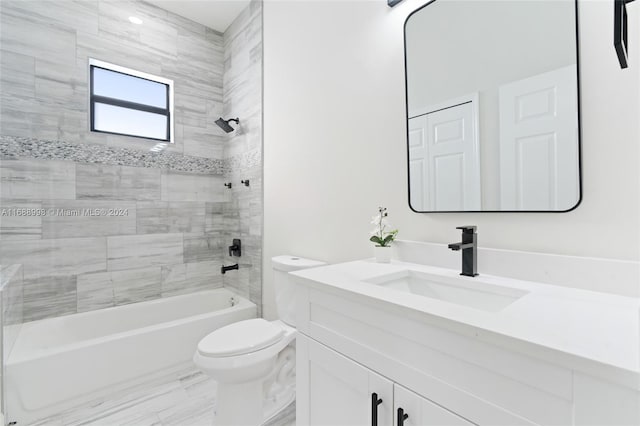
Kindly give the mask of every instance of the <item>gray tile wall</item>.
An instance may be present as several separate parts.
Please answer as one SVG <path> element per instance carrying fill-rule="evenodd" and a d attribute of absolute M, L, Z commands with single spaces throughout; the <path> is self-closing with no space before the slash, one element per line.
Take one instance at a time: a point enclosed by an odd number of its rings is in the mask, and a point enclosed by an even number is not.
<path fill-rule="evenodd" d="M 231 196 L 231 200 L 223 205 L 223 227 L 224 241 L 230 241 L 234 238 L 241 238 L 243 251 L 241 258 L 229 257 L 227 251 L 224 258 L 225 264 L 239 263 L 240 267 L 239 271 L 231 271 L 224 275 L 224 285 L 231 287 L 259 305 L 261 315 L 262 285 L 262 174 L 262 1 L 253 0 L 224 33 L 224 109 L 225 117 L 240 117 L 240 123 L 236 131 L 229 134 L 225 140 L 224 179 L 233 183 L 232 189 L 227 191 Z M 250 180 L 249 187 L 240 184 L 241 180 Z"/>
<path fill-rule="evenodd" d="M 223 36 L 215 31 L 143 2 L 124 0 L 3 0 L 0 6 L 0 53 L 1 71 L 0 120 L 1 134 L 72 143 L 87 143 L 147 151 L 156 142 L 143 139 L 88 132 L 88 59 L 93 58 L 175 80 L 175 144 L 168 145 L 167 152 L 217 159 L 223 158 L 223 132 L 214 124 L 215 116 L 222 113 L 223 99 Z M 142 26 L 128 22 L 128 16 L 137 16 L 145 22 Z"/>
<path fill-rule="evenodd" d="M 229 31 L 234 35 L 228 39 L 212 30 L 142 2 L 113 0 L 19 1 L 3 0 L 0 5 L 1 32 L 0 63 L 0 211 L 0 264 L 23 264 L 24 321 L 87 311 L 222 286 L 221 261 L 232 236 L 245 238 L 246 268 L 228 283 L 260 305 L 261 297 L 259 265 L 261 230 L 261 174 L 230 173 L 226 163 L 239 167 L 244 151 L 225 156 L 225 136 L 213 122 L 226 105 L 236 104 L 246 128 L 236 136 L 261 152 L 261 112 L 261 88 L 249 79 L 261 79 L 261 56 L 255 57 L 256 36 L 261 40 L 261 3 L 252 3 Z M 159 155 L 148 152 L 156 143 L 148 140 L 88 132 L 87 71 L 89 57 L 175 79 L 176 142 Z M 233 85 L 247 84 L 250 88 L 223 90 L 223 76 Z M 238 210 L 250 202 L 238 202 L 242 198 L 254 200 L 252 213 Z M 246 192 L 227 191 L 222 184 L 229 179 L 238 180 L 233 189 Z M 236 62 L 224 53 L 224 48 L 239 48 Z M 137 27 L 126 20 L 131 15 L 140 17 L 146 24 Z M 239 179 L 252 178 L 252 187 L 240 188 Z M 16 211 L 30 211 L 32 215 L 15 216 Z M 247 215 L 255 218 L 249 221 L 239 219 Z M 256 280 L 249 286 L 249 275 Z"/>
<path fill-rule="evenodd" d="M 0 374 L 2 377 L 0 389 L 0 396 L 2 412 L 7 416 L 6 403 L 6 394 L 4 376 L 5 378 L 5 368 L 7 361 L 17 339 L 23 320 L 23 278 L 21 265 L 0 265 L 0 298 L 2 310 L 0 320 Z"/>
<path fill-rule="evenodd" d="M 2 326 L 8 326 L 19 324 L 23 322 L 23 271 L 21 265 L 0 265 L 0 288 L 2 292 Z M 4 347 L 7 353 L 11 351 L 14 342 L 5 342 Z"/>
<path fill-rule="evenodd" d="M 0 160 L 0 185 L 3 197 L 0 201 L 0 264 L 22 264 L 24 276 L 24 320 L 28 321 L 175 295 L 222 286 L 223 213 L 222 204 L 228 203 L 231 194 L 225 193 L 221 175 L 189 174 L 138 167 L 78 164 L 74 162 L 31 159 Z"/>

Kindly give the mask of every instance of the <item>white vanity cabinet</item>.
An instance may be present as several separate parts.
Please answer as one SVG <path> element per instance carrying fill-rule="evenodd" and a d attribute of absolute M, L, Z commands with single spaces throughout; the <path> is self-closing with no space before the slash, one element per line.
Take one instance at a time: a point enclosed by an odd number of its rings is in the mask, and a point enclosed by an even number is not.
<path fill-rule="evenodd" d="M 467 425 L 494 426 L 571 425 L 578 426 L 595 425 L 636 426 L 640 424 L 640 394 L 633 383 L 626 385 L 609 381 L 620 377 L 614 368 L 601 370 L 592 377 L 584 366 L 553 350 L 525 342 L 508 340 L 487 330 L 465 326 L 413 308 L 305 278 L 298 279 L 297 314 L 299 336 L 297 342 L 297 425 L 372 425 L 372 394 L 376 393 L 382 401 L 377 407 L 377 425 L 398 426 L 398 409 L 402 408 L 408 417 L 402 426 L 458 426 Z"/>
<path fill-rule="evenodd" d="M 297 361 L 296 372 L 297 382 L 297 425 L 332 425 L 391 425 L 393 421 L 393 382 L 381 376 L 319 343 L 304 336 L 299 336 L 296 341 Z M 376 399 L 375 410 L 372 410 L 374 397 Z"/>
<path fill-rule="evenodd" d="M 310 338 L 301 335 L 297 341 L 298 362 L 297 371 L 299 393 L 297 397 L 297 424 L 325 426 L 332 425 L 393 426 L 469 426 L 473 424 L 430 401 L 380 375 Z"/>
<path fill-rule="evenodd" d="M 394 400 L 395 426 L 403 425 L 404 426 L 472 426 L 472 423 L 434 403 L 399 385 L 394 384 Z M 400 418 L 403 414 L 407 417 L 402 422 Z"/>

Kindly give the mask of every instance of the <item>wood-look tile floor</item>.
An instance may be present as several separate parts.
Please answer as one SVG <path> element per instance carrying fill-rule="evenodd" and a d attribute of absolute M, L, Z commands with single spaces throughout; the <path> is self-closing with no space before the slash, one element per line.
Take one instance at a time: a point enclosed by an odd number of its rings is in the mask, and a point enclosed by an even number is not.
<path fill-rule="evenodd" d="M 192 367 L 188 367 L 182 370 L 127 389 L 106 397 L 82 405 L 36 422 L 31 426 L 78 426 L 82 425 L 105 426 L 212 426 L 216 399 L 216 384 L 209 377 Z M 287 407 L 274 418 L 264 426 L 295 426 L 295 402 Z"/>

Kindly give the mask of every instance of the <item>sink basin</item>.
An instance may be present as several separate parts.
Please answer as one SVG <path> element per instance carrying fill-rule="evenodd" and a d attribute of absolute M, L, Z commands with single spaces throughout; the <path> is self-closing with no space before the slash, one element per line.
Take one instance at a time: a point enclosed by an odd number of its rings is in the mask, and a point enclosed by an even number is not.
<path fill-rule="evenodd" d="M 369 283 L 415 295 L 439 300 L 485 311 L 494 312 L 502 310 L 528 293 L 527 291 L 487 283 L 478 278 L 462 278 L 445 276 L 409 270 L 405 270 L 368 279 L 362 281 Z"/>

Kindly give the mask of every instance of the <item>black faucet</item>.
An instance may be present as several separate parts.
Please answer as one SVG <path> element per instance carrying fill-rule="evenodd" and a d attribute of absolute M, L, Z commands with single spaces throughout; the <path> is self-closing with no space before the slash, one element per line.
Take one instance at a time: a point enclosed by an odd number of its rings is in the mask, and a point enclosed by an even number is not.
<path fill-rule="evenodd" d="M 447 248 L 457 251 L 462 250 L 462 271 L 460 275 L 473 277 L 478 275 L 477 270 L 477 239 L 476 226 L 460 226 L 455 229 L 462 229 L 462 242 L 449 244 Z"/>
<path fill-rule="evenodd" d="M 221 273 L 224 274 L 228 271 L 233 270 L 237 270 L 239 269 L 239 265 L 237 264 L 233 264 L 235 265 L 225 266 L 223 265 L 221 268 Z"/>

